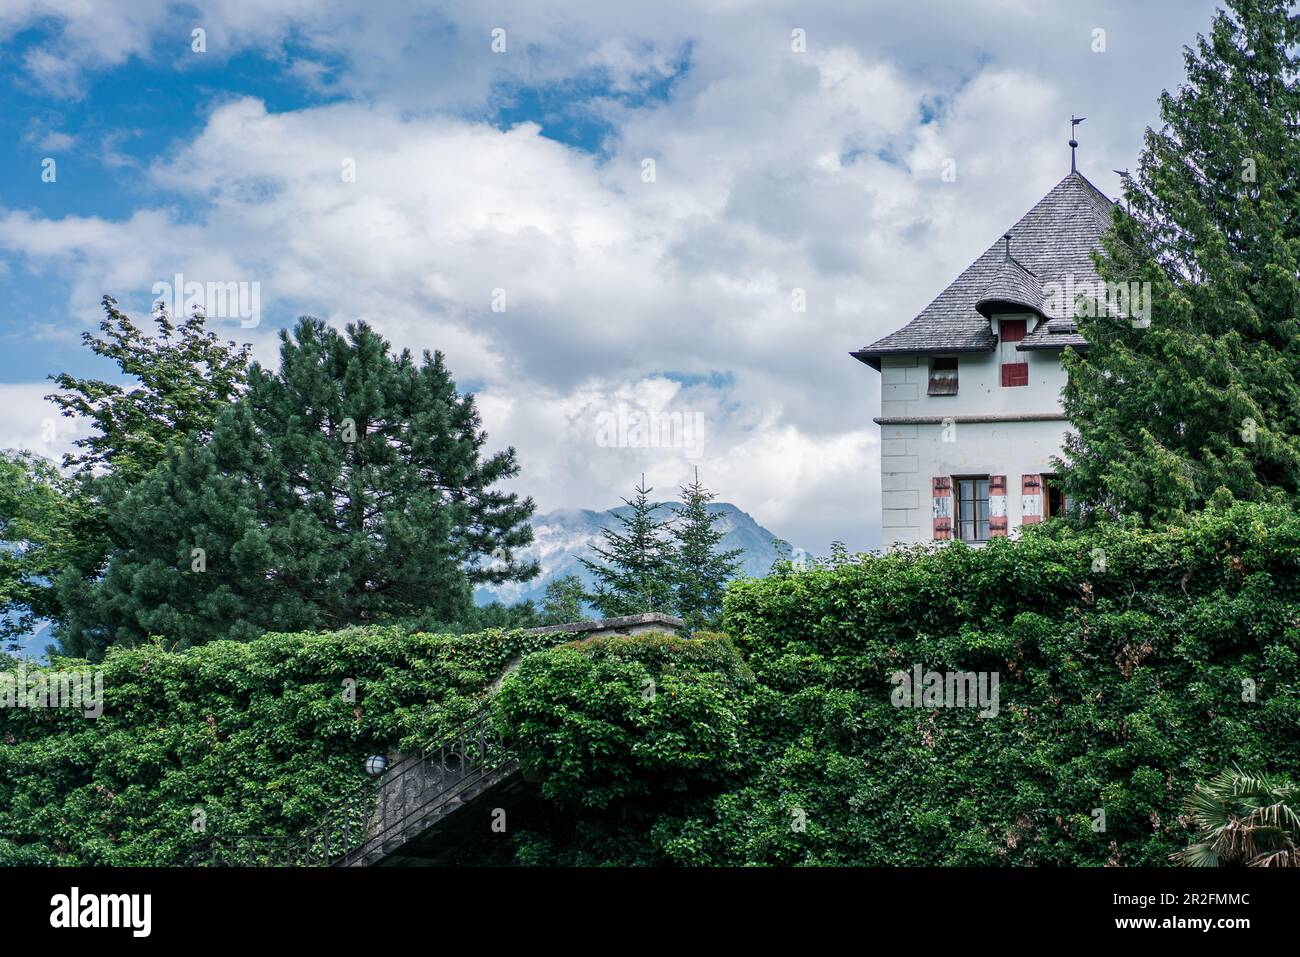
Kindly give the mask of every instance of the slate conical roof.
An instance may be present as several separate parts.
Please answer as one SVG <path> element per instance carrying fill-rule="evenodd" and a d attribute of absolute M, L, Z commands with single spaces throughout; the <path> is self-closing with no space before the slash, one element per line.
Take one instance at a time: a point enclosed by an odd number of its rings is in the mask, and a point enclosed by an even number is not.
<path fill-rule="evenodd" d="M 1015 264 L 1038 284 L 1039 312 L 1047 318 L 1020 345 L 1025 349 L 1087 346 L 1068 315 L 1074 304 L 1061 296 L 1043 296 L 1042 288 L 1049 283 L 1065 284 L 1067 275 L 1077 284 L 1099 280 L 1090 253 L 1100 247 L 1100 237 L 1110 224 L 1114 203 L 1078 172 L 1070 172 L 1008 231 Z M 882 355 L 934 352 L 990 352 L 997 343 L 987 318 L 977 308 L 978 302 L 990 303 L 988 293 L 1001 289 L 1008 294 L 1030 298 L 1033 292 L 1018 270 L 1006 266 L 1007 256 L 1004 241 L 1000 238 L 905 327 L 851 354 L 878 369 Z M 1057 315 L 1063 302 L 1067 315 Z"/>

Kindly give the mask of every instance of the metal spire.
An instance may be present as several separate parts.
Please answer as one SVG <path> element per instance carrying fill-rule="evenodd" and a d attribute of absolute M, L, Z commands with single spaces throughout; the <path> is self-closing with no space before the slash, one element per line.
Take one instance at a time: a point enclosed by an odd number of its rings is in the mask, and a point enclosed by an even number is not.
<path fill-rule="evenodd" d="M 1071 148 L 1071 173 L 1077 172 L 1076 157 L 1076 151 L 1079 144 L 1075 136 L 1075 129 L 1079 123 L 1084 121 L 1087 117 L 1075 117 L 1072 113 L 1071 122 L 1071 137 L 1068 144 Z"/>

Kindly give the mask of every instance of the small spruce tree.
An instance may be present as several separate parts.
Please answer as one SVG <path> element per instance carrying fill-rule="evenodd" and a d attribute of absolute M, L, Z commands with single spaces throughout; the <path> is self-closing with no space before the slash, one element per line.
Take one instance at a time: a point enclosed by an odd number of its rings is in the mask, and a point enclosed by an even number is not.
<path fill-rule="evenodd" d="M 602 533 L 604 545 L 593 545 L 592 550 L 599 560 L 579 559 L 595 576 L 595 586 L 587 600 L 606 617 L 616 617 L 653 611 L 671 611 L 675 605 L 670 547 L 663 533 L 663 525 L 655 517 L 655 511 L 661 503 L 650 502 L 649 494 L 653 489 L 645 487 L 643 475 L 633 498 L 622 500 L 632 510 L 626 516 L 614 513 L 621 529 L 605 529 Z"/>
<path fill-rule="evenodd" d="M 691 632 L 715 626 L 720 616 L 726 583 L 736 575 L 740 565 L 736 560 L 742 550 L 717 550 L 725 533 L 716 527 L 723 515 L 708 508 L 716 496 L 702 485 L 696 468 L 694 481 L 681 487 L 683 506 L 675 510 L 676 520 L 670 530 L 673 549 L 672 562 L 677 612 Z"/>

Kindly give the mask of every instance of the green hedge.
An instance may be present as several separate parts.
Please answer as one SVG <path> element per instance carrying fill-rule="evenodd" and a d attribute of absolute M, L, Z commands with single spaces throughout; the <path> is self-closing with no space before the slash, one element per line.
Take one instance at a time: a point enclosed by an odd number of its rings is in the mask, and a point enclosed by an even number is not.
<path fill-rule="evenodd" d="M 548 800 L 575 810 L 603 809 L 622 801 L 655 797 L 670 802 L 673 795 L 728 778 L 728 772 L 739 767 L 743 720 L 748 707 L 745 692 L 754 680 L 725 636 L 704 635 L 689 639 L 655 635 L 638 638 L 598 638 L 535 654 L 505 683 L 496 705 L 519 745 L 526 776 L 542 782 L 541 795 Z"/>
<path fill-rule="evenodd" d="M 677 760 L 668 790 L 653 791 L 635 752 L 675 727 L 667 712 L 649 713 L 637 693 L 645 666 L 580 663 L 577 650 L 549 653 L 519 676 L 510 711 L 528 723 L 542 789 L 573 808 L 514 838 L 515 859 L 568 863 L 1161 865 L 1191 837 L 1180 808 L 1192 785 L 1231 764 L 1294 774 L 1300 767 L 1300 516 L 1282 508 L 1241 506 L 1202 514 L 1186 529 L 1159 532 L 1104 528 L 1085 534 L 1056 525 L 976 550 L 957 545 L 849 560 L 732 585 L 726 603 L 726 628 L 756 681 L 736 682 L 721 662 L 695 667 L 701 689 L 729 689 L 685 704 L 675 721 L 708 725 L 735 737 L 694 767 Z M 983 719 L 971 708 L 908 709 L 893 706 L 891 675 L 920 663 L 925 669 L 999 673 L 998 716 Z M 1256 701 L 1243 701 L 1243 679 L 1254 681 Z M 620 657 L 636 660 L 633 642 Z"/>
<path fill-rule="evenodd" d="M 103 665 L 105 712 L 95 721 L 65 709 L 0 710 L 0 864 L 146 865 L 182 862 L 194 847 L 194 810 L 204 810 L 209 834 L 295 833 L 365 778 L 364 757 L 393 747 L 420 744 L 471 713 L 511 659 L 553 644 L 556 637 L 494 631 L 462 636 L 411 634 L 391 627 L 318 634 L 278 634 L 244 644 L 224 640 L 176 654 L 154 647 L 111 651 Z M 355 701 L 345 700 L 344 679 L 355 680 Z"/>
<path fill-rule="evenodd" d="M 98 723 L 64 712 L 0 712 L 0 862 L 167 863 L 189 850 L 192 809 L 205 808 L 212 832 L 291 832 L 304 825 L 361 776 L 364 755 L 429 737 L 475 708 L 510 659 L 525 655 L 493 701 L 517 739 L 537 797 L 504 834 L 485 834 L 460 855 L 465 862 L 581 864 L 855 864 L 1162 865 L 1192 837 L 1180 807 L 1194 784 L 1231 765 L 1295 776 L 1300 769 L 1300 514 L 1282 508 L 1241 505 L 1199 514 L 1187 528 L 1158 531 L 1105 527 L 1084 533 L 1056 523 L 978 550 L 956 545 L 849 559 L 733 584 L 726 601 L 726 637 L 597 639 L 548 648 L 555 638 L 493 632 L 456 638 L 381 630 L 272 636 L 244 645 L 220 643 L 175 655 L 152 647 L 113 654 L 104 665 L 108 708 Z M 982 718 L 975 708 L 895 708 L 891 675 L 918 665 L 933 671 L 997 672 L 998 715 Z M 358 679 L 359 717 L 339 693 L 345 677 Z M 1245 681 L 1254 682 L 1255 701 L 1242 700 Z M 1096 808 L 1105 813 L 1105 831 L 1094 830 Z"/>

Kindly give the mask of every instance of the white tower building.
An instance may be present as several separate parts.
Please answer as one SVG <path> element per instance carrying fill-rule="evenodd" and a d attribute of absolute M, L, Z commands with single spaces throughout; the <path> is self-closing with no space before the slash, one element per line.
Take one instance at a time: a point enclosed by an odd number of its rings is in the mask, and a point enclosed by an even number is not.
<path fill-rule="evenodd" d="M 1100 282 L 1091 255 L 1111 221 L 1113 202 L 1074 169 L 915 318 L 899 330 L 851 354 L 881 374 L 881 472 L 883 540 L 886 546 L 947 539 L 982 542 L 1040 521 L 1065 507 L 1060 490 L 1053 481 L 1051 457 L 1060 453 L 1068 426 L 1059 397 L 1066 380 L 1060 357 L 1064 348 L 1086 349 L 1073 320 L 1073 290 L 1097 288 Z"/>

